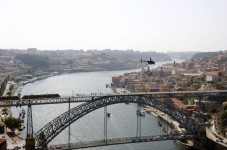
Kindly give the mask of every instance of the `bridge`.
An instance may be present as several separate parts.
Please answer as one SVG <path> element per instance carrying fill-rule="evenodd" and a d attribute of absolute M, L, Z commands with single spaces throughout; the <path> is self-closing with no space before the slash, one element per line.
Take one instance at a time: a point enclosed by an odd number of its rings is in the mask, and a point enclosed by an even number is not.
<path fill-rule="evenodd" d="M 160 99 L 161 98 L 168 98 L 191 97 L 196 98 L 200 101 L 202 101 L 204 97 L 209 97 L 220 98 L 226 96 L 227 96 L 227 90 L 213 90 L 211 91 L 179 91 L 159 92 L 138 92 L 126 94 L 119 94 L 113 93 L 115 94 L 110 93 L 102 94 L 90 93 L 92 94 L 81 94 L 74 97 L 72 96 L 67 97 L 67 96 L 56 98 L 33 98 L 27 99 L 17 97 L 16 99 L 12 99 L 4 100 L 0 97 L 0 105 L 1 107 L 18 106 L 39 105 L 50 104 L 67 103 L 70 101 L 71 103 L 78 102 L 88 102 L 101 97 L 110 96 L 126 96 L 130 95 L 135 96 L 148 95 L 154 98 Z M 216 101 L 220 102 L 223 100 L 218 100 Z"/>
<path fill-rule="evenodd" d="M 119 96 L 109 96 L 101 97 L 89 102 L 83 103 L 81 105 L 77 106 L 62 114 L 58 117 L 54 119 L 51 121 L 41 129 L 35 133 L 35 138 L 38 147 L 44 147 L 62 131 L 72 123 L 74 122 L 85 115 L 95 110 L 109 105 L 121 103 L 137 103 L 151 106 L 167 114 L 175 120 L 179 122 L 183 128 L 185 128 L 187 131 L 192 133 L 196 135 L 198 134 L 197 132 L 199 127 L 198 123 L 192 119 L 188 113 L 179 109 L 178 109 L 173 106 L 154 98 L 147 95 L 142 95 L 138 96 L 132 95 L 126 95 L 122 96 L 117 95 Z M 39 138 L 41 137 L 45 137 L 45 139 Z"/>
<path fill-rule="evenodd" d="M 152 136 L 141 136 L 141 137 L 139 140 L 138 137 L 131 137 L 117 138 L 104 140 L 100 140 L 83 142 L 79 142 L 67 144 L 62 144 L 54 145 L 50 146 L 49 150 L 54 149 L 63 149 L 67 150 L 72 149 L 78 149 L 94 147 L 104 146 L 122 144 L 134 143 L 145 142 L 159 141 L 170 140 L 180 140 L 185 139 L 183 140 L 192 139 L 195 137 L 192 135 L 174 135 L 176 136 L 168 135 L 154 135 Z"/>
<path fill-rule="evenodd" d="M 106 106 L 114 104 L 123 103 L 135 103 L 147 105 L 151 106 L 159 110 L 168 115 L 175 120 L 184 128 L 195 137 L 198 137 L 199 135 L 200 124 L 193 120 L 188 113 L 182 110 L 176 108 L 170 103 L 159 100 L 167 98 L 170 99 L 176 97 L 192 97 L 197 98 L 201 103 L 204 97 L 215 97 L 216 99 L 227 95 L 227 91 L 221 90 L 219 91 L 186 91 L 164 92 L 154 92 L 122 94 L 105 94 L 99 95 L 95 94 L 79 95 L 75 97 L 44 98 L 26 99 L 21 98 L 17 99 L 7 100 L 0 100 L 0 107 L 13 106 L 28 106 L 27 117 L 27 130 L 26 149 L 31 149 L 28 147 L 34 147 L 43 149 L 47 147 L 48 143 L 52 140 L 62 131 L 69 126 L 74 122 L 85 115 L 93 111 L 102 107 L 106 108 Z M 34 134 L 33 132 L 32 113 L 32 105 L 56 104 L 61 103 L 69 103 L 69 107 L 72 102 L 85 102 L 78 106 L 74 107 L 51 121 L 46 125 Z M 125 143 L 135 142 L 139 142 L 152 141 L 153 137 L 148 137 L 143 139 L 141 135 L 141 123 L 137 121 L 137 140 L 128 137 Z M 104 123 L 105 128 L 104 132 L 105 136 L 104 140 L 106 145 L 111 143 L 107 137 L 105 122 Z M 160 140 L 171 139 L 166 137 Z M 115 144 L 119 143 L 119 141 L 115 140 Z M 114 139 L 111 144 L 114 144 Z M 88 145 L 92 145 L 90 142 Z M 124 139 L 121 140 L 124 141 Z"/>

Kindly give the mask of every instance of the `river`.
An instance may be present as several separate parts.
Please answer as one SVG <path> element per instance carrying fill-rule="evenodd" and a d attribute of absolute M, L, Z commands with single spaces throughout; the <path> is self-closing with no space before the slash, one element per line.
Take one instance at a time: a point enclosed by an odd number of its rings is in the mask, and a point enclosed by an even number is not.
<path fill-rule="evenodd" d="M 67 74 L 63 74 L 58 76 L 54 76 L 49 78 L 25 85 L 21 93 L 22 95 L 54 93 L 57 93 L 61 95 L 71 95 L 87 93 L 110 93 L 114 92 L 109 88 L 106 88 L 105 85 L 111 83 L 112 76 L 120 75 L 127 72 L 137 71 L 139 70 L 123 70 L 119 71 L 110 71 L 90 72 L 86 72 Z M 117 104 L 106 107 L 111 114 L 111 115 L 108 119 L 108 138 L 116 138 L 121 137 L 136 136 L 136 121 L 137 117 L 136 114 L 137 104 Z M 87 141 L 92 140 L 98 140 L 103 139 L 104 135 L 103 128 L 104 130 L 103 119 L 103 108 L 96 110 L 81 118 L 72 124 L 71 125 L 71 142 Z M 33 118 L 33 126 L 34 132 L 38 131 L 42 127 L 50 121 L 64 112 L 68 110 L 68 104 L 57 104 L 53 105 L 48 105 L 32 106 Z M 144 150 L 149 150 L 153 149 L 158 150 L 185 150 L 186 148 L 180 145 L 178 145 L 173 141 L 158 141 L 154 142 L 142 143 L 119 145 L 115 145 L 104 147 L 91 148 L 89 149 L 102 150 L 107 149 L 111 150 L 122 149 L 126 150 L 129 149 L 135 150 L 139 149 Z M 158 135 L 165 134 L 157 123 L 159 119 L 151 115 L 146 113 L 145 116 L 141 118 L 142 123 L 141 128 L 142 135 Z M 49 145 L 68 143 L 68 129 L 63 130 Z M 12 107 L 12 111 L 14 116 L 18 116 L 19 111 L 21 111 L 21 108 Z M 21 137 L 25 138 L 26 134 L 26 129 L 21 133 Z M 77 103 L 71 104 L 71 108 L 80 105 Z M 167 125 L 161 121 L 163 125 Z M 28 108 L 24 107 L 25 111 Z M 161 63 L 157 65 L 161 65 Z M 25 120 L 26 123 L 26 117 Z"/>

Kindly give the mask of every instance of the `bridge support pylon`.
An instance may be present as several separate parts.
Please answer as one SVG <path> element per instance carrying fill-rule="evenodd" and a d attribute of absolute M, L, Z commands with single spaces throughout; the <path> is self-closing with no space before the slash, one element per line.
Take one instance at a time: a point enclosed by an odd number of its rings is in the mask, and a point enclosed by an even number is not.
<path fill-rule="evenodd" d="M 27 111 L 27 130 L 26 145 L 25 143 L 26 150 L 35 150 L 35 139 L 33 137 L 33 127 L 32 116 L 32 112 L 31 101 L 29 101 L 29 103 Z"/>
<path fill-rule="evenodd" d="M 106 146 L 107 144 L 107 112 L 108 114 L 107 110 L 107 106 L 105 106 L 104 109 L 104 139 Z"/>
<path fill-rule="evenodd" d="M 35 150 L 35 139 L 33 138 L 28 138 L 27 136 L 26 141 L 26 150 Z"/>

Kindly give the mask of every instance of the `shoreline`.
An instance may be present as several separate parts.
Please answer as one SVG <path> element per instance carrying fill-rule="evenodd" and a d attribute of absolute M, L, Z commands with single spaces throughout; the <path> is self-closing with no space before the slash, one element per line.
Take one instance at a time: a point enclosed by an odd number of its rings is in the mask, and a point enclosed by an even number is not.
<path fill-rule="evenodd" d="M 179 126 L 179 123 L 175 121 L 169 116 L 168 115 L 163 113 L 159 110 L 155 108 L 148 106 L 147 108 L 147 105 L 144 109 L 145 111 L 155 116 L 156 117 L 160 118 L 162 120 L 166 122 L 164 123 L 167 123 L 172 129 L 176 129 L 177 131 L 177 128 L 179 132 L 180 130 L 181 132 L 178 133 L 182 133 L 181 129 Z"/>
<path fill-rule="evenodd" d="M 180 124 L 169 116 L 170 115 L 165 114 L 159 110 L 153 107 L 149 106 L 144 106 L 144 111 L 145 111 L 149 114 L 154 116 L 155 117 L 160 119 L 170 126 L 172 130 L 171 133 L 172 131 L 178 134 L 182 134 L 185 130 L 179 126 Z M 176 141 L 177 144 L 180 144 L 187 147 L 193 147 L 193 141 L 191 140 L 187 140 L 187 143 L 179 141 Z M 121 94 L 119 93 L 129 92 L 130 94 L 130 91 L 129 91 L 124 88 L 118 88 L 113 86 L 114 92 Z"/>
<path fill-rule="evenodd" d="M 173 131 L 178 134 L 183 134 L 184 130 L 184 129 L 179 127 L 180 124 L 173 119 L 169 116 L 168 115 L 163 113 L 159 110 L 150 106 L 146 106 L 145 108 L 144 106 L 144 110 L 148 113 L 158 118 L 159 118 L 169 125 L 172 129 L 172 131 Z M 187 143 L 183 142 L 177 140 L 176 143 L 179 144 L 180 144 L 187 147 L 193 147 L 193 141 L 191 140 L 187 140 Z"/>
<path fill-rule="evenodd" d="M 24 86 L 21 82 L 20 84 L 15 84 L 13 90 L 12 91 L 12 95 L 14 95 L 18 93 L 20 89 Z M 14 138 L 16 142 L 14 143 L 11 143 L 9 140 L 9 143 L 7 139 L 8 144 L 16 146 L 15 145 L 15 143 L 20 143 L 21 142 L 17 142 L 20 140 L 14 137 L 13 138 L 11 137 L 13 140 Z M 9 89 L 10 85 L 11 84 L 7 83 L 8 87 L 7 89 Z M 5 93 L 8 93 L 6 91 L 8 90 L 5 90 Z M 19 137 L 19 135 L 16 136 Z M 38 80 L 34 81 L 35 82 Z M 11 107 L 10 110 L 11 112 Z"/>
<path fill-rule="evenodd" d="M 18 135 L 20 135 L 20 131 L 18 130 L 13 131 L 15 132 L 15 136 L 10 136 L 6 133 L 10 130 L 5 127 L 5 131 L 4 132 L 1 137 L 2 139 L 6 139 L 7 145 L 7 149 L 15 149 L 17 147 L 21 147 L 19 148 L 24 149 L 25 144 L 25 140 Z M 3 96 L 7 96 L 7 92 L 9 92 L 9 89 L 11 85 L 14 85 L 12 90 L 11 91 L 11 95 L 14 96 L 23 85 L 21 83 L 15 84 L 14 84 L 11 82 L 7 82 L 6 88 L 3 94 Z M 7 112 L 9 116 L 13 116 L 12 112 L 11 107 L 5 107 L 8 111 Z M 1 107 L 1 109 L 4 108 L 4 107 Z M 4 123 L 3 120 L 2 122 Z M 5 126 L 5 124 L 3 125 Z"/>

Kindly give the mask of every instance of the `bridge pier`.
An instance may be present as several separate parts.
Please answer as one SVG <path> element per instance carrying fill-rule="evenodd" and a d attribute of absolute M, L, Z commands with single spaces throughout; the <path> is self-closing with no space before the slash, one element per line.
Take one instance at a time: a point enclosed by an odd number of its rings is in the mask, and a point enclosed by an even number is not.
<path fill-rule="evenodd" d="M 107 112 L 108 114 L 107 110 L 107 106 L 105 106 L 104 109 L 104 139 L 106 146 L 107 144 Z"/>
<path fill-rule="evenodd" d="M 32 112 L 31 101 L 29 101 L 27 112 L 27 133 L 26 142 L 25 144 L 26 150 L 35 150 L 35 139 L 33 137 L 33 127 L 32 116 Z"/>
<path fill-rule="evenodd" d="M 35 150 L 35 139 L 33 138 L 28 138 L 27 136 L 26 141 L 26 150 Z"/>
<path fill-rule="evenodd" d="M 70 140 L 71 134 L 71 129 L 70 125 L 71 125 L 69 121 L 69 126 L 68 127 L 69 131 L 68 136 L 68 144 L 69 150 L 71 150 L 71 144 L 70 146 L 71 138 Z M 70 118 L 70 108 L 71 110 L 70 103 L 70 97 L 68 100 L 68 110 L 69 114 L 68 114 Z"/>

